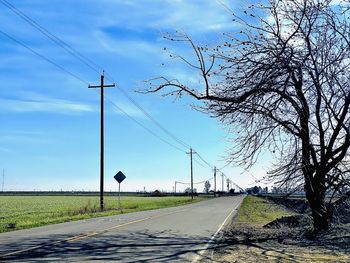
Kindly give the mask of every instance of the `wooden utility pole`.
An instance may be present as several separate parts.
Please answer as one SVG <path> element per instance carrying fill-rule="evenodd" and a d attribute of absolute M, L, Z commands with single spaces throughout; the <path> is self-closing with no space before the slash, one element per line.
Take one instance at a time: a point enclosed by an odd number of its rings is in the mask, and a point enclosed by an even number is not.
<path fill-rule="evenodd" d="M 101 115 L 100 120 L 100 209 L 103 210 L 104 208 L 104 202 L 103 198 L 104 192 L 104 88 L 109 87 L 115 87 L 115 84 L 105 85 L 104 82 L 104 70 L 102 74 L 101 73 L 100 85 L 89 85 L 88 88 L 100 88 L 101 90 L 101 107 L 100 111 Z"/>
<path fill-rule="evenodd" d="M 190 152 L 186 154 L 189 154 L 190 156 L 191 174 L 191 198 L 192 200 L 194 196 L 193 187 L 193 153 L 197 153 L 195 152 L 193 152 L 192 148 L 190 148 Z"/>
<path fill-rule="evenodd" d="M 214 167 L 214 197 L 216 197 L 216 167 Z"/>
<path fill-rule="evenodd" d="M 4 191 L 4 187 L 5 175 L 5 170 L 3 167 L 2 180 L 2 193 Z"/>
<path fill-rule="evenodd" d="M 224 174 L 223 173 L 221 174 L 222 178 L 222 192 L 224 192 Z"/>

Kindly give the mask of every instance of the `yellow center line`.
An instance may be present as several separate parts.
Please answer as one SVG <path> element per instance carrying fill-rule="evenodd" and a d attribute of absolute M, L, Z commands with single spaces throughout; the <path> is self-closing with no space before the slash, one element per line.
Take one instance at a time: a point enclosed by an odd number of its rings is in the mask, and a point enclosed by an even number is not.
<path fill-rule="evenodd" d="M 182 212 L 187 210 L 189 209 L 184 209 L 182 210 L 174 211 L 174 212 L 147 217 L 142 219 L 136 220 L 122 224 L 108 228 L 105 229 L 98 232 L 96 232 L 80 236 L 78 236 L 68 241 L 71 242 L 72 242 L 94 236 L 106 233 L 111 230 L 123 227 L 129 225 L 141 222 L 152 219 L 154 219 L 166 216 L 177 213 Z"/>
<path fill-rule="evenodd" d="M 102 230 L 98 232 L 93 232 L 85 234 L 83 234 L 75 236 L 62 240 L 56 241 L 51 243 L 51 245 L 55 245 L 67 242 L 73 242 L 81 240 L 86 238 L 95 236 L 106 233 L 109 231 L 129 225 L 141 222 L 152 219 L 154 219 L 185 211 L 190 210 L 188 209 L 183 209 L 176 211 L 172 212 L 148 217 L 145 218 L 132 221 L 122 224 L 118 225 L 108 228 Z M 30 251 L 44 247 L 48 245 L 49 244 L 43 244 L 41 245 L 40 245 L 12 252 L 6 254 L 0 255 L 0 258 L 6 257 Z"/>

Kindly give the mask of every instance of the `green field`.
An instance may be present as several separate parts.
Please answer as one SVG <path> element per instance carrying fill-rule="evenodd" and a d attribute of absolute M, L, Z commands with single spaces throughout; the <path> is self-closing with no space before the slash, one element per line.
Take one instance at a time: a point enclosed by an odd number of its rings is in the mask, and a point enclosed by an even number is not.
<path fill-rule="evenodd" d="M 105 211 L 99 212 L 99 196 L 0 196 L 0 233 L 15 230 L 51 224 L 95 217 L 113 215 L 132 212 L 182 205 L 203 200 L 201 197 L 196 197 L 193 201 L 188 197 L 135 197 L 121 196 L 122 211 L 118 209 L 118 198 L 109 196 L 105 197 Z"/>

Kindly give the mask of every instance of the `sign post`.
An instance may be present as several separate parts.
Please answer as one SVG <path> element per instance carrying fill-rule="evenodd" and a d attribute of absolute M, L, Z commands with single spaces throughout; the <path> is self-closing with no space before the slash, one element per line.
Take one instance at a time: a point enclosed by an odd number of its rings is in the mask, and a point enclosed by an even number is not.
<path fill-rule="evenodd" d="M 121 182 L 127 177 L 120 171 L 114 176 L 114 179 L 118 182 L 119 186 L 118 201 L 119 205 L 119 209 L 121 209 L 120 194 L 120 186 Z"/>

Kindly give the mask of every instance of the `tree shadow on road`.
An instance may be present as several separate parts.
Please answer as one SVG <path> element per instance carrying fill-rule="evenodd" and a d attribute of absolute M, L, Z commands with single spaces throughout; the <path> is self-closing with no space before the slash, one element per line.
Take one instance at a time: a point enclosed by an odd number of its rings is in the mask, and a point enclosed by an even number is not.
<path fill-rule="evenodd" d="M 96 261 L 127 262 L 131 263 L 138 262 L 190 262 L 197 256 L 203 257 L 202 260 L 210 253 L 203 253 L 208 242 L 208 238 L 196 236 L 185 236 L 169 231 L 156 232 L 145 230 L 131 233 L 122 233 L 114 232 L 113 235 L 109 232 L 79 239 L 75 239 L 67 240 L 72 236 L 62 235 L 54 235 L 47 238 L 37 239 L 36 240 L 23 238 L 20 244 L 15 243 L 0 245 L 0 253 L 0 261 L 25 262 L 35 262 L 42 261 L 46 262 L 87 261 Z M 24 251 L 14 254 L 9 253 L 20 250 Z M 9 254 L 3 258 L 1 255 Z"/>

